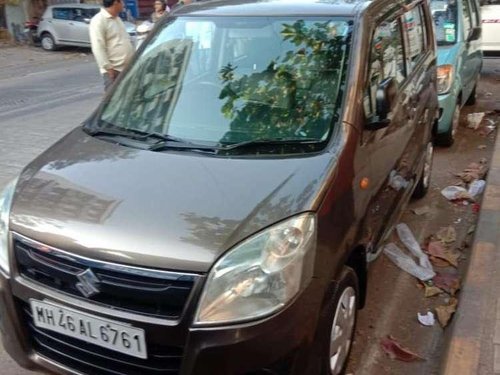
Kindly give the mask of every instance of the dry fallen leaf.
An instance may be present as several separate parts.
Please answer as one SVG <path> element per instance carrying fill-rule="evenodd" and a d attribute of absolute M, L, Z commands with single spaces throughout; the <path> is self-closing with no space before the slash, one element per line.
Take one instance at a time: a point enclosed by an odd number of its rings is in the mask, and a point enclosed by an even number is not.
<path fill-rule="evenodd" d="M 429 258 L 431 262 L 434 267 L 442 268 L 449 267 L 450 265 L 448 262 L 442 259 L 431 256 L 429 256 Z"/>
<path fill-rule="evenodd" d="M 460 290 L 460 280 L 458 275 L 450 273 L 444 273 L 437 272 L 435 277 L 432 280 L 435 286 L 445 291 L 451 295 L 454 295 L 459 288 Z"/>
<path fill-rule="evenodd" d="M 395 359 L 406 362 L 421 361 L 425 361 L 425 359 L 419 355 L 404 347 L 397 342 L 395 338 L 389 335 L 381 340 L 380 343 L 384 351 L 391 359 Z"/>
<path fill-rule="evenodd" d="M 456 239 L 456 233 L 455 229 L 451 226 L 446 227 L 442 228 L 437 232 L 436 236 L 439 240 L 445 244 L 451 243 L 455 241 Z"/>
<path fill-rule="evenodd" d="M 424 295 L 426 298 L 435 296 L 440 294 L 444 291 L 439 288 L 434 286 L 429 286 L 425 285 L 425 293 Z"/>
<path fill-rule="evenodd" d="M 427 251 L 432 257 L 440 259 L 445 261 L 455 267 L 458 267 L 458 261 L 460 254 L 452 250 L 448 249 L 439 241 L 430 242 L 427 248 Z"/>
<path fill-rule="evenodd" d="M 441 326 L 444 328 L 447 326 L 450 319 L 452 315 L 456 310 L 457 305 L 459 301 L 455 298 L 451 298 L 448 303 L 447 305 L 443 305 L 436 307 L 436 312 L 438 320 Z"/>

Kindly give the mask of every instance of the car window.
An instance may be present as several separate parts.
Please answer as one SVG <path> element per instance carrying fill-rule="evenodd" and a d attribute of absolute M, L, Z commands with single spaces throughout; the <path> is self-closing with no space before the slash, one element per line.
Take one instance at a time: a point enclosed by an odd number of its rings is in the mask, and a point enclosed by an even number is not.
<path fill-rule="evenodd" d="M 464 38 L 466 38 L 469 36 L 472 26 L 472 21 L 470 5 L 469 0 L 462 0 L 463 13 L 464 27 Z"/>
<path fill-rule="evenodd" d="M 376 92 L 381 82 L 390 77 L 394 78 L 397 83 L 401 84 L 407 76 L 402 35 L 401 24 L 397 18 L 391 22 L 383 22 L 376 28 L 372 38 L 371 44 L 368 81 L 364 102 L 365 112 L 368 118 L 375 114 Z"/>
<path fill-rule="evenodd" d="M 179 17 L 158 30 L 114 91 L 100 117 L 102 122 L 129 129 L 167 134 L 200 143 L 213 144 L 225 144 L 264 139 L 314 139 L 322 142 L 328 138 L 337 122 L 343 95 L 352 21 L 317 17 Z"/>
<path fill-rule="evenodd" d="M 53 8 L 53 17 L 54 19 L 65 20 L 72 20 L 72 9 L 66 8 Z"/>
<path fill-rule="evenodd" d="M 457 35 L 457 5 L 456 0 L 431 0 L 431 10 L 435 26 L 435 33 L 436 41 L 438 45 L 452 44 L 456 43 Z"/>
<path fill-rule="evenodd" d="M 76 21 L 78 21 L 83 22 L 83 21 L 85 17 L 83 11 L 83 9 L 79 8 L 74 8 L 73 11 L 72 19 Z"/>
<path fill-rule="evenodd" d="M 411 71 L 419 58 L 423 55 L 427 48 L 425 29 L 425 20 L 421 11 L 421 6 L 417 6 L 404 14 L 403 19 L 404 29 L 407 36 L 408 44 L 408 55 L 410 66 Z"/>

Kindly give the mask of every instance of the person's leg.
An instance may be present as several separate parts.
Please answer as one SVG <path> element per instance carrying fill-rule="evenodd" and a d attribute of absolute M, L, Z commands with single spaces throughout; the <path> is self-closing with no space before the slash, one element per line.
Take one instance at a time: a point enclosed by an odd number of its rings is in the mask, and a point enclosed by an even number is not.
<path fill-rule="evenodd" d="M 118 76 L 120 72 L 115 70 L 114 73 L 114 78 L 112 79 L 107 72 L 103 74 L 104 86 L 106 92 Z"/>
<path fill-rule="evenodd" d="M 104 83 L 104 88 L 106 92 L 111 85 L 113 81 L 110 77 L 108 73 L 107 72 L 102 74 Z"/>

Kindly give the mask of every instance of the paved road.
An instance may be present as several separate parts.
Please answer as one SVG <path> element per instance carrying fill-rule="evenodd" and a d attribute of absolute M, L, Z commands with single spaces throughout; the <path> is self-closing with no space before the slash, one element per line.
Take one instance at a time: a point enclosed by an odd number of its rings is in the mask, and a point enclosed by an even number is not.
<path fill-rule="evenodd" d="M 92 59 L 78 51 L 40 55 L 38 50 L 29 52 L 35 57 L 33 61 L 20 61 L 20 54 L 13 51 L 6 55 L 0 51 L 0 136 L 0 188 L 12 178 L 34 157 L 82 121 L 96 106 L 102 95 L 101 82 Z M 416 324 L 416 313 L 432 307 L 437 302 L 424 299 L 414 280 L 394 266 L 382 256 L 373 266 L 370 272 L 369 298 L 366 309 L 361 312 L 350 369 L 356 374 L 431 374 L 437 372 L 444 336 L 440 327 L 426 328 Z M 492 136 L 482 137 L 471 130 L 461 127 L 459 141 L 450 149 L 437 149 L 431 192 L 428 197 L 411 207 L 428 205 L 433 207 L 433 212 L 425 217 L 418 217 L 408 211 L 402 218 L 413 228 L 419 242 L 439 227 L 452 224 L 461 232 L 465 232 L 476 217 L 468 210 L 455 207 L 442 199 L 439 194 L 440 188 L 455 181 L 449 172 L 459 171 L 469 163 L 491 155 Z M 414 364 L 400 363 L 387 359 L 380 350 L 379 343 L 380 338 L 390 333 L 426 357 L 429 361 Z M 488 79 L 480 88 L 481 103 L 475 108 L 468 108 L 467 112 L 494 107 L 500 90 L 497 80 L 500 75 L 493 62 L 486 62 Z M 0 373 L 7 375 L 26 375 L 31 373 L 19 368 L 0 348 Z M 486 149 L 478 149 L 477 145 L 487 145 Z M 44 64 L 37 64 L 37 59 L 43 60 Z M 488 91 L 496 94 L 488 96 Z"/>
<path fill-rule="evenodd" d="M 35 156 L 85 119 L 96 106 L 103 94 L 101 79 L 91 55 L 74 50 L 64 51 L 48 54 L 39 50 L 11 48 L 0 51 L 0 123 L 0 186 L 4 185 L 18 173 Z"/>
<path fill-rule="evenodd" d="M 0 189 L 20 172 L 22 168 L 38 154 L 83 121 L 96 106 L 103 94 L 101 79 L 92 57 L 87 51 L 73 49 L 51 53 L 25 48 L 8 48 L 0 50 Z M 0 375 L 26 375 L 35 373 L 20 368 L 4 351 L 0 344 Z"/>

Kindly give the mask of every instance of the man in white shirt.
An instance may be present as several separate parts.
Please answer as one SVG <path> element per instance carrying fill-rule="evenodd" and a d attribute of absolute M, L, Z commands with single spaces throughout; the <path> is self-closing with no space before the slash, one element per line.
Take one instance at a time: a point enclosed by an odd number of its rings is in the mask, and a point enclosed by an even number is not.
<path fill-rule="evenodd" d="M 103 0 L 103 4 L 104 8 L 92 18 L 89 29 L 92 51 L 100 71 L 104 79 L 105 91 L 110 86 L 124 68 L 134 51 L 128 34 L 122 21 L 118 15 L 124 8 L 123 0 Z"/>

